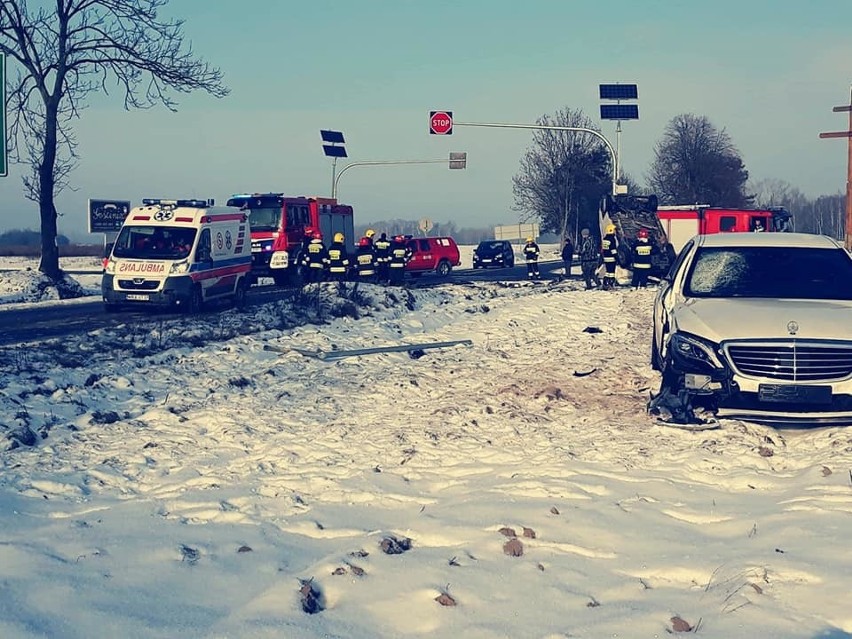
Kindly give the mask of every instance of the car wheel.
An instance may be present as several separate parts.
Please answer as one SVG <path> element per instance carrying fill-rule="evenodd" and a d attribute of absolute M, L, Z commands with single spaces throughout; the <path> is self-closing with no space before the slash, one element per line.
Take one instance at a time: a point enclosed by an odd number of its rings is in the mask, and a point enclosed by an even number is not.
<path fill-rule="evenodd" d="M 662 371 L 662 364 L 658 347 L 656 341 L 656 333 L 655 330 L 652 334 L 651 351 L 651 366 L 653 370 L 658 371 Z"/>
<path fill-rule="evenodd" d="M 204 303 L 202 290 L 200 285 L 195 285 L 191 291 L 187 306 L 187 313 L 192 314 L 198 313 L 203 309 Z"/>
<path fill-rule="evenodd" d="M 450 263 L 446 260 L 442 260 L 438 265 L 436 271 L 441 277 L 445 277 L 449 275 L 451 271 L 451 267 Z"/>

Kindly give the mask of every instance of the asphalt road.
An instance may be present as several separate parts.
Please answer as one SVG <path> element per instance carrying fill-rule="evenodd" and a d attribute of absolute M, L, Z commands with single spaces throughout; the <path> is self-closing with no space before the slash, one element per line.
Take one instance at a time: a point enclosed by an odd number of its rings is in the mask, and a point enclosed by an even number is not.
<path fill-rule="evenodd" d="M 22 308 L 0 308 L 0 346 L 9 346 L 79 334 L 95 329 L 142 321 L 149 321 L 153 317 L 165 319 L 182 317 L 177 313 L 143 309 L 112 313 L 106 312 L 100 299 L 94 297 L 72 303 L 44 303 Z M 413 288 L 447 284 L 495 281 L 522 281 L 528 279 L 526 265 L 522 263 L 511 269 L 458 269 L 453 271 L 448 278 L 442 278 L 432 272 L 416 277 L 407 278 L 406 284 Z M 273 286 L 255 286 L 249 291 L 248 304 L 253 305 L 267 303 L 283 296 L 283 290 Z M 556 279 L 562 274 L 562 263 L 558 261 L 539 262 L 543 281 Z"/>

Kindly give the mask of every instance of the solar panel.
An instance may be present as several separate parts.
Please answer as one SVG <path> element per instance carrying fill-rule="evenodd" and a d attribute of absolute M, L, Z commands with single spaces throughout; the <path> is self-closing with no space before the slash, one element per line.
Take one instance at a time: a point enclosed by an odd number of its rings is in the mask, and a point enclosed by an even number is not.
<path fill-rule="evenodd" d="M 617 104 L 613 105 L 600 105 L 600 117 L 604 120 L 634 120 L 639 119 L 638 105 L 632 104 Z"/>
<path fill-rule="evenodd" d="M 348 157 L 346 152 L 345 147 L 340 147 L 328 145 L 323 145 L 323 149 L 326 156 L 331 157 L 339 157 L 343 158 Z"/>
<path fill-rule="evenodd" d="M 322 141 L 333 144 L 344 144 L 344 137 L 342 132 L 337 131 L 325 130 L 320 130 Z"/>
<path fill-rule="evenodd" d="M 600 84 L 599 89 L 600 99 L 615 100 L 634 100 L 638 99 L 638 90 L 636 84 Z"/>

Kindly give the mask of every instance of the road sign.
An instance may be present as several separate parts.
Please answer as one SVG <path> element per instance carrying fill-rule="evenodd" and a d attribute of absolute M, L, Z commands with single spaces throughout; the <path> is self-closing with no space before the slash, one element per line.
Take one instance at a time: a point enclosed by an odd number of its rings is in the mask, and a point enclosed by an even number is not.
<path fill-rule="evenodd" d="M 449 155 L 449 169 L 466 169 L 466 152 L 451 152 Z"/>
<path fill-rule="evenodd" d="M 427 233 L 434 227 L 433 223 L 430 219 L 426 218 L 419 219 L 418 227 L 422 232 Z"/>
<path fill-rule="evenodd" d="M 6 83 L 5 70 L 5 62 L 6 60 L 5 53 L 0 53 L 0 177 L 4 177 L 8 175 L 8 161 L 6 131 L 7 130 L 6 121 L 6 92 L 5 87 Z"/>
<path fill-rule="evenodd" d="M 452 111 L 430 111 L 430 134 L 443 135 L 452 135 L 453 123 Z"/>
<path fill-rule="evenodd" d="M 131 208 L 131 202 L 123 200 L 111 200 L 89 199 L 88 204 L 88 233 L 114 233 L 120 231 L 123 223 Z"/>

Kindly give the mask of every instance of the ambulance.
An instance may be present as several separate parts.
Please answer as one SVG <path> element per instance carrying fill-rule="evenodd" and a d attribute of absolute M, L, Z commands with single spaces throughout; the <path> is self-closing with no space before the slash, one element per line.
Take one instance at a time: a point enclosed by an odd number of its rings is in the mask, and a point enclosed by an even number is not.
<path fill-rule="evenodd" d="M 133 208 L 127 216 L 113 246 L 105 266 L 102 282 L 103 303 L 107 312 L 129 307 L 165 307 L 197 312 L 210 301 L 227 301 L 238 307 L 244 307 L 252 263 L 250 231 L 246 213 L 232 207 L 213 207 L 213 200 L 185 199 L 181 200 L 143 199 L 143 206 Z"/>

